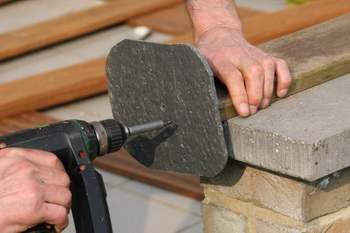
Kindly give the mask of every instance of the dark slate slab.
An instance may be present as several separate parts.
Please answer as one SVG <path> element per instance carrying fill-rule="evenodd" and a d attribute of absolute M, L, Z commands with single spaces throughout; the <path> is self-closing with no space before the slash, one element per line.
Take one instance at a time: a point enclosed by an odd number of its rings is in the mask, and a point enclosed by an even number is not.
<path fill-rule="evenodd" d="M 133 157 L 146 166 L 153 169 L 170 171 L 193 174 L 210 177 L 215 175 L 221 171 L 226 163 L 228 156 L 220 117 L 216 92 L 212 73 L 206 61 L 193 46 L 186 44 L 163 44 L 140 41 L 124 40 L 112 48 L 107 60 L 106 71 L 108 79 L 108 87 L 114 118 L 126 125 L 133 125 L 155 120 L 169 120 L 174 123 L 165 129 L 130 138 L 124 146 Z"/>

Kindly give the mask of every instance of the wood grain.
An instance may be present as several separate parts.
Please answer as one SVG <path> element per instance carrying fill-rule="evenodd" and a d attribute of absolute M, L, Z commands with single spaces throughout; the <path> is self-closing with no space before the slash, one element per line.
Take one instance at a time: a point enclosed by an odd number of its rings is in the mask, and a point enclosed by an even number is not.
<path fill-rule="evenodd" d="M 252 17 L 242 18 L 242 22 L 246 39 L 254 45 L 257 45 L 297 31 L 326 21 L 333 18 L 346 14 L 350 12 L 350 1 L 346 0 L 339 0 L 335 5 L 333 0 L 317 0 L 294 7 L 287 8 L 283 10 L 267 14 L 260 14 Z M 193 43 L 192 34 L 188 32 L 167 41 L 169 43 Z"/>
<path fill-rule="evenodd" d="M 18 80 L 6 83 L 0 85 L 0 96 L 1 100 L 0 105 L 0 119 L 4 117 L 18 114 L 34 110 L 41 109 L 53 106 L 96 94 L 106 92 L 107 88 L 105 73 L 105 58 L 100 58 L 88 62 L 60 69 Z"/>
<path fill-rule="evenodd" d="M 180 0 L 146 0 L 142 1 L 134 0 L 120 0 L 116 1 L 109 1 L 99 6 L 78 12 L 59 17 L 54 19 L 33 25 L 0 35 L 0 44 L 7 46 L 0 46 L 0 61 L 18 55 L 40 48 L 59 42 L 79 36 L 119 23 L 124 21 L 131 17 L 149 12 L 150 11 L 167 7 L 180 2 Z"/>
<path fill-rule="evenodd" d="M 58 121 L 57 119 L 47 116 L 37 112 L 33 111 L 33 112 L 22 113 L 13 117 L 3 118 L 0 119 L 0 135 L 8 134 L 14 132 L 28 128 L 31 128 L 35 126 L 53 123 Z"/>
<path fill-rule="evenodd" d="M 199 178 L 198 176 L 151 170 L 141 165 L 134 159 L 123 149 L 120 151 L 97 158 L 94 162 L 95 166 L 114 173 L 142 182 L 180 194 L 194 199 L 201 200 L 204 198 L 203 190 L 200 186 Z M 6 134 L 40 125 L 53 123 L 59 121 L 59 120 L 37 112 L 27 112 L 29 113 L 24 113 L 8 118 L 2 118 L 0 121 L 0 136 Z"/>

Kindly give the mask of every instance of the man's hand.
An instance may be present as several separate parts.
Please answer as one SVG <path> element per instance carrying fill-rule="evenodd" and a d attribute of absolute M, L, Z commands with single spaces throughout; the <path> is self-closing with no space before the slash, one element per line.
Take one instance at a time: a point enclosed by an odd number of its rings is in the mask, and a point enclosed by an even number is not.
<path fill-rule="evenodd" d="M 215 75 L 221 82 L 227 86 L 234 106 L 238 114 L 243 117 L 255 114 L 258 108 L 266 108 L 270 103 L 276 77 L 277 85 L 276 90 L 279 97 L 285 96 L 291 83 L 291 79 L 288 67 L 285 61 L 271 56 L 247 42 L 244 37 L 241 23 L 238 17 L 234 4 L 232 0 L 186 0 L 187 9 L 192 22 L 195 45 L 199 50 L 207 59 Z"/>
<path fill-rule="evenodd" d="M 272 57 L 265 52 L 253 46 L 246 41 L 241 32 L 230 29 L 222 28 L 214 28 L 199 36 L 196 45 L 199 50 L 207 59 L 215 75 L 228 89 L 234 106 L 240 116 L 245 117 L 256 113 L 258 108 L 265 108 L 269 106 L 274 87 L 275 77 L 277 78 L 277 83 L 276 92 L 279 97 L 285 96 L 291 83 L 291 79 L 287 64 L 284 60 Z"/>
<path fill-rule="evenodd" d="M 36 150 L 14 148 L 0 149 L 0 226 L 1 232 L 8 233 L 13 233 L 22 232 L 41 223 L 48 223 L 56 226 L 57 229 L 60 233 L 68 224 L 68 215 L 71 203 L 71 193 L 69 189 L 70 181 L 60 160 L 52 153 Z"/>

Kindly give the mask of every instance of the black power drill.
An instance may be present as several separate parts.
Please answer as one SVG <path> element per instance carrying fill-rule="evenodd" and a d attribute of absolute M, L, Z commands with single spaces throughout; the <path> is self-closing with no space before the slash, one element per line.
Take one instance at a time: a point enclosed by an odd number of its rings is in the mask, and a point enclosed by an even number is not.
<path fill-rule="evenodd" d="M 79 120 L 69 120 L 47 125 L 40 126 L 6 135 L 0 137 L 0 149 L 8 147 L 15 147 L 44 150 L 54 153 L 62 162 L 71 180 L 72 204 L 72 210 L 76 231 L 79 233 L 112 233 L 112 228 L 106 198 L 106 193 L 102 177 L 92 166 L 92 162 L 96 157 L 117 151 L 121 148 L 127 137 L 163 128 L 171 123 L 160 120 L 129 127 L 123 125 L 111 119 L 101 121 L 89 123 Z M 55 227 L 48 224 L 44 223 L 25 231 L 32 233 L 50 233 L 55 232 Z"/>

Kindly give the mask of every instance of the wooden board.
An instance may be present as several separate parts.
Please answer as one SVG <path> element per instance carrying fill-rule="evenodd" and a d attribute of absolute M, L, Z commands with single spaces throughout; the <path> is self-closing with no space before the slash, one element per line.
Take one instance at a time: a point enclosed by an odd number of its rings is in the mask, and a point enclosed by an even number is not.
<path fill-rule="evenodd" d="M 203 190 L 200 186 L 200 180 L 199 176 L 184 174 L 160 171 L 152 170 L 145 167 L 139 163 L 132 157 L 123 149 L 116 153 L 97 158 L 94 162 L 95 166 L 111 172 L 155 186 L 199 200 L 203 200 L 204 196 Z"/>
<path fill-rule="evenodd" d="M 155 11 L 155 12 L 133 18 L 127 21 L 128 24 L 136 26 L 146 26 L 156 31 L 172 35 L 182 35 L 180 34 L 191 32 L 192 28 L 191 29 L 191 24 L 189 20 L 184 3 L 180 3 L 168 8 L 163 9 Z M 237 8 L 238 12 L 241 19 L 253 16 L 254 15 L 261 14 L 261 12 L 243 8 Z"/>
<path fill-rule="evenodd" d="M 345 15 L 318 25 L 306 29 L 274 40 L 261 45 L 259 47 L 273 55 L 285 59 L 289 66 L 292 77 L 292 84 L 287 96 L 292 95 L 335 78 L 346 74 L 350 72 L 350 19 L 350 13 Z M 218 92 L 219 97 L 221 119 L 224 120 L 237 116 L 225 87 L 221 87 Z M 272 103 L 279 98 L 272 96 Z"/>
<path fill-rule="evenodd" d="M 346 0 L 339 0 L 335 5 L 333 0 L 317 0 L 294 7 L 292 7 L 272 13 L 266 14 L 262 14 L 242 19 L 243 29 L 244 27 L 244 33 L 248 41 L 254 45 L 257 45 L 293 32 L 324 22 L 328 20 L 350 12 L 350 1 Z M 193 43 L 192 37 L 192 33 L 186 33 L 167 41 L 169 43 Z"/>
<path fill-rule="evenodd" d="M 199 177 L 197 176 L 173 173 L 168 172 L 154 171 L 146 168 L 133 159 L 123 148 L 121 151 L 100 157 L 93 162 L 95 166 L 114 173 L 142 182 L 190 197 L 201 201 L 204 197 L 203 191 L 200 186 Z M 0 135 L 2 135 L 39 125 L 49 124 L 59 120 L 37 112 L 28 112 L 9 118 L 4 118 L 0 120 Z"/>
<path fill-rule="evenodd" d="M 40 125 L 43 125 L 53 123 L 58 121 L 57 119 L 47 116 L 37 112 L 26 112 L 28 113 L 23 113 L 13 117 L 5 118 L 1 118 L 0 121 L 0 135 L 8 134 L 13 132 Z"/>
<path fill-rule="evenodd" d="M 15 0 L 0 0 L 0 5 L 3 4 L 8 3 L 13 1 L 17 1 Z"/>
<path fill-rule="evenodd" d="M 0 44 L 5 45 L 0 47 L 0 61 L 12 57 L 65 40 L 79 36 L 122 22 L 130 18 L 150 11 L 167 7 L 180 2 L 180 0 L 146 0 L 142 1 L 134 0 L 119 0 L 117 1 L 109 1 L 99 6 L 93 8 L 70 14 L 10 32 L 0 35 Z"/>
<path fill-rule="evenodd" d="M 1 100 L 0 105 L 0 118 L 34 110 L 46 108 L 96 94 L 105 92 L 107 88 L 105 73 L 105 58 L 99 58 L 91 61 L 57 70 L 6 83 L 0 85 L 0 96 Z"/>
<path fill-rule="evenodd" d="M 350 12 L 350 1 L 346 0 L 337 0 L 336 4 L 333 0 L 318 0 L 299 5 L 296 7 L 292 7 L 272 13 L 266 18 L 261 15 L 254 16 L 243 21 L 245 31 L 245 35 L 251 43 L 255 45 L 263 43 L 279 37 L 320 23 Z"/>

